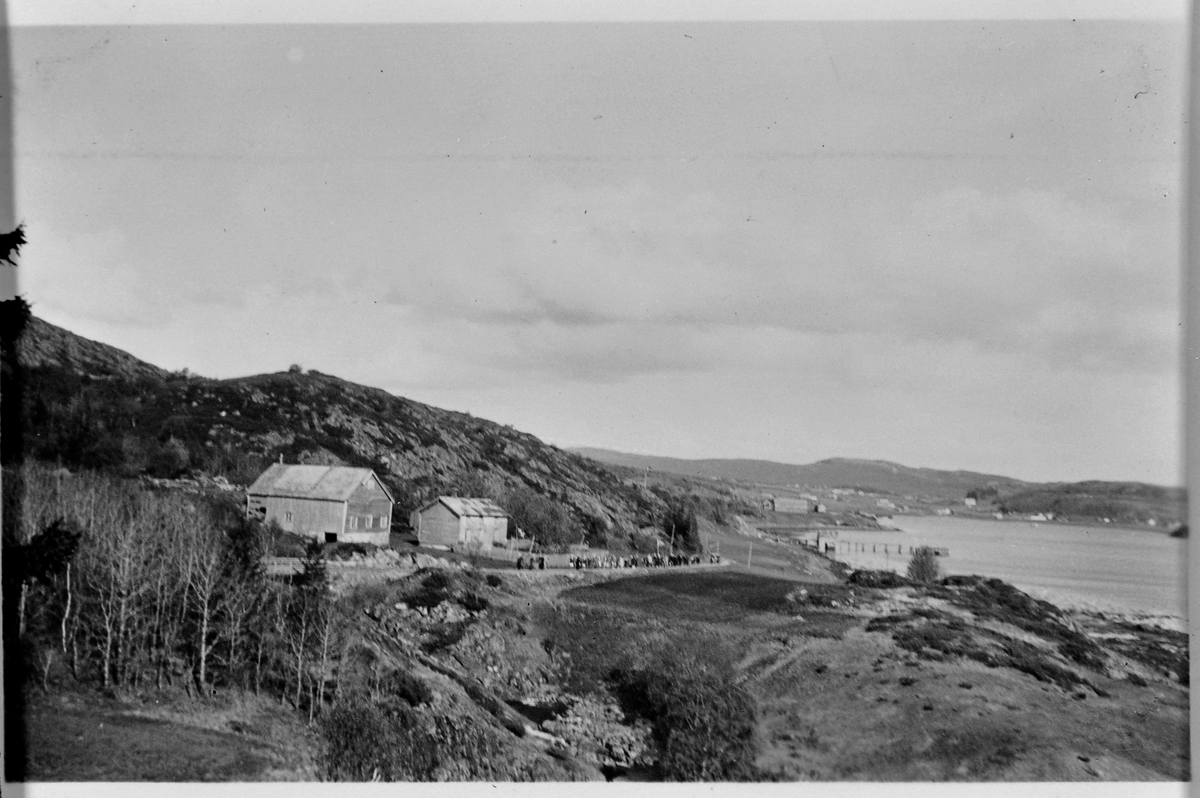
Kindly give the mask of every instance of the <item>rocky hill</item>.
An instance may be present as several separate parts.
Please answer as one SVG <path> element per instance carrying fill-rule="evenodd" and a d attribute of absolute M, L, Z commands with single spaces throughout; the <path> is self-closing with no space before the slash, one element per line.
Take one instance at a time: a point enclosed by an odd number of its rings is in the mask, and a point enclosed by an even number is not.
<path fill-rule="evenodd" d="M 143 361 L 120 349 L 79 336 L 36 317 L 31 317 L 27 328 L 20 341 L 19 348 L 22 364 L 27 368 L 66 366 L 79 373 L 97 377 L 108 377 L 164 379 L 169 375 L 168 371 Z"/>
<path fill-rule="evenodd" d="M 596 461 L 553 447 L 524 432 L 466 414 L 443 410 L 317 372 L 300 370 L 223 380 L 165 371 L 108 345 L 85 339 L 36 318 L 26 331 L 18 350 L 26 372 L 26 453 L 35 459 L 135 476 L 145 474 L 169 478 L 191 470 L 225 477 L 237 484 L 247 485 L 272 461 L 372 466 L 393 490 L 401 514 L 438 493 L 498 494 L 523 488 L 567 508 L 584 531 L 601 543 L 608 534 L 619 538 L 662 518 L 671 497 L 624 480 Z"/>

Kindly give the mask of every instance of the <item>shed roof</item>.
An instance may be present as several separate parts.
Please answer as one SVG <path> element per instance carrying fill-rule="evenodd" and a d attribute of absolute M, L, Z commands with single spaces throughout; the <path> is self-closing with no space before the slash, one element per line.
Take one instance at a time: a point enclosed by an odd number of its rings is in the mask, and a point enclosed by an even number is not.
<path fill-rule="evenodd" d="M 427 509 L 439 503 L 443 505 L 458 517 L 508 517 L 508 513 L 492 500 L 484 498 L 471 498 L 440 496 L 436 500 L 426 505 L 423 509 Z"/>
<path fill-rule="evenodd" d="M 371 469 L 342 466 L 304 465 L 291 465 L 279 463 L 270 466 L 247 490 L 247 494 L 344 501 L 348 500 L 357 488 L 368 480 L 376 481 L 391 501 L 390 494 Z"/>

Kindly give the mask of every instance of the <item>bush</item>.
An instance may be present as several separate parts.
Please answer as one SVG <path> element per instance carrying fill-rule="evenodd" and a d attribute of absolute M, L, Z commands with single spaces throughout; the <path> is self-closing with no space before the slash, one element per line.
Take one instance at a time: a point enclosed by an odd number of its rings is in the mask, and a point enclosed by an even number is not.
<path fill-rule="evenodd" d="M 507 493 L 500 503 L 510 515 L 511 526 L 519 527 L 527 536 L 535 539 L 539 545 L 551 549 L 562 549 L 581 540 L 584 531 L 578 520 L 561 504 L 526 487 L 519 487 Z"/>
<path fill-rule="evenodd" d="M 148 471 L 152 476 L 171 479 L 178 476 L 186 470 L 190 463 L 189 453 L 185 445 L 176 438 L 171 437 L 149 458 Z"/>
<path fill-rule="evenodd" d="M 662 645 L 643 662 L 627 660 L 611 672 L 610 679 L 626 713 L 649 720 L 658 752 L 656 767 L 659 777 L 669 781 L 743 781 L 757 779 L 755 729 L 757 721 L 755 700 L 733 680 L 733 669 L 723 661 L 712 646 L 687 645 L 685 641 L 677 640 Z"/>
<path fill-rule="evenodd" d="M 390 671 L 382 687 L 390 694 L 403 699 L 411 705 L 415 707 L 422 704 L 431 705 L 435 697 L 433 692 L 425 682 L 408 671 L 399 669 Z"/>
<path fill-rule="evenodd" d="M 676 549 L 685 552 L 699 552 L 702 548 L 697 513 L 694 503 L 686 500 L 672 503 L 662 523 L 663 534 L 673 541 Z"/>
<path fill-rule="evenodd" d="M 934 548 L 923 546 L 916 549 L 913 553 L 907 569 L 907 577 L 915 582 L 926 583 L 937 582 L 940 577 L 940 569 Z"/>
<path fill-rule="evenodd" d="M 437 765 L 438 755 L 436 742 L 420 732 L 419 719 L 409 707 L 391 702 L 379 706 L 363 699 L 340 702 L 322 718 L 321 731 L 326 743 L 326 777 L 334 781 L 407 781 L 430 780 Z"/>
<path fill-rule="evenodd" d="M 433 570 L 424 576 L 418 588 L 407 595 L 405 600 L 413 607 L 422 607 L 430 609 L 454 597 L 457 586 L 453 577 L 444 570 Z"/>

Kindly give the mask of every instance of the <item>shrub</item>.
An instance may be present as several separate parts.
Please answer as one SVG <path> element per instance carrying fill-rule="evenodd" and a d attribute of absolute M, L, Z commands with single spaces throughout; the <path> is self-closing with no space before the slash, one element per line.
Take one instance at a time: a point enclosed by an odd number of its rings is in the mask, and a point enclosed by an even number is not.
<path fill-rule="evenodd" d="M 388 693 L 404 700 L 414 707 L 423 704 L 432 704 L 434 697 L 433 692 L 425 682 L 408 671 L 397 669 L 389 673 L 383 686 Z"/>
<path fill-rule="evenodd" d="M 519 528 L 529 537 L 534 538 L 538 544 L 550 549 L 562 549 L 571 544 L 580 542 L 584 529 L 576 518 L 561 504 L 526 487 L 519 487 L 508 492 L 500 503 L 509 514 L 512 526 Z"/>
<path fill-rule="evenodd" d="M 936 582 L 940 576 L 940 570 L 935 550 L 927 546 L 923 546 L 916 549 L 913 553 L 907 569 L 907 577 L 915 582 L 928 583 Z"/>
<path fill-rule="evenodd" d="M 188 450 L 184 444 L 174 437 L 170 437 L 149 460 L 148 470 L 151 475 L 164 478 L 173 478 L 178 476 L 188 468 L 190 461 Z"/>
<path fill-rule="evenodd" d="M 380 705 L 363 700 L 351 700 L 340 703 L 323 716 L 321 731 L 326 743 L 326 777 L 335 781 L 387 781 L 430 780 L 438 761 L 437 742 L 420 732 L 419 718 L 406 706 L 392 702 Z"/>
<path fill-rule="evenodd" d="M 445 601 L 453 598 L 456 586 L 453 577 L 444 570 L 433 570 L 423 578 L 418 588 L 407 595 L 406 600 L 413 607 L 433 608 Z"/>
<path fill-rule="evenodd" d="M 669 781 L 739 781 L 756 779 L 756 706 L 753 698 L 733 681 L 733 670 L 713 646 L 689 645 L 683 640 L 662 642 L 648 659 L 639 662 L 629 659 L 610 673 L 610 680 L 627 713 L 649 721 L 658 751 L 656 767 L 659 777 Z"/>
<path fill-rule="evenodd" d="M 676 549 L 686 552 L 695 552 L 700 551 L 702 547 L 699 531 L 699 526 L 696 508 L 692 502 L 685 500 L 671 503 L 662 524 L 663 533 L 672 540 Z"/>

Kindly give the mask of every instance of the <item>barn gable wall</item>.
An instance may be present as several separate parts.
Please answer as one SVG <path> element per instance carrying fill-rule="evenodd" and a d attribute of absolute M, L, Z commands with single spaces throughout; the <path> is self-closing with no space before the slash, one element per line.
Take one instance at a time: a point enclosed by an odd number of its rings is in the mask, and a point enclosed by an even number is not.
<path fill-rule="evenodd" d="M 499 546 L 505 545 L 507 541 L 507 535 L 508 519 L 504 517 L 499 518 L 493 517 L 484 518 L 485 529 L 485 533 L 491 541 L 492 545 Z"/>
<path fill-rule="evenodd" d="M 460 532 L 459 519 L 446 507 L 438 503 L 418 513 L 418 539 L 421 544 L 443 545 L 449 547 L 458 545 Z"/>
<path fill-rule="evenodd" d="M 462 547 L 468 549 L 475 549 L 491 546 L 491 538 L 485 524 L 485 519 L 480 517 L 464 517 L 460 519 L 460 540 Z"/>
<path fill-rule="evenodd" d="M 346 524 L 344 531 L 345 540 L 355 542 L 368 542 L 359 538 L 365 533 L 378 539 L 380 529 L 384 530 L 382 546 L 387 544 L 387 531 L 390 527 L 392 502 L 374 479 L 361 486 L 351 495 L 348 505 Z"/>

